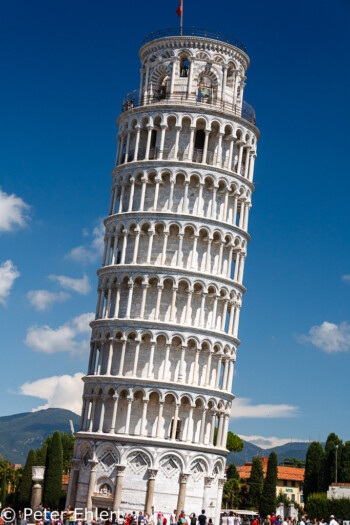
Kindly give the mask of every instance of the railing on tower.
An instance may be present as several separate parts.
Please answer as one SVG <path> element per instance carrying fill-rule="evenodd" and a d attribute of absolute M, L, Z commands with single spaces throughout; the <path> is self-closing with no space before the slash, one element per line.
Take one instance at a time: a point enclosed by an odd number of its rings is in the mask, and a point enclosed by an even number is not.
<path fill-rule="evenodd" d="M 169 27 L 169 28 L 156 31 L 149 34 L 145 37 L 143 41 L 143 45 L 154 40 L 171 36 L 197 36 L 217 40 L 228 44 L 238 48 L 245 52 L 246 52 L 246 48 L 244 44 L 240 41 L 226 34 L 222 33 L 218 31 L 212 31 L 205 28 L 205 29 L 193 27 L 189 27 L 181 28 L 177 27 L 175 28 Z"/>
<path fill-rule="evenodd" d="M 234 105 L 224 100 L 215 100 L 210 97 L 204 96 L 202 94 L 192 95 L 188 95 L 184 92 L 175 92 L 171 94 L 164 92 L 159 92 L 146 96 L 140 96 L 140 91 L 136 89 L 127 94 L 123 100 L 122 112 L 124 112 L 139 107 L 154 104 L 169 104 L 170 101 L 172 104 L 204 106 L 210 109 L 219 109 L 239 117 L 255 125 L 256 125 L 256 121 L 255 110 L 244 100 L 241 105 Z"/>

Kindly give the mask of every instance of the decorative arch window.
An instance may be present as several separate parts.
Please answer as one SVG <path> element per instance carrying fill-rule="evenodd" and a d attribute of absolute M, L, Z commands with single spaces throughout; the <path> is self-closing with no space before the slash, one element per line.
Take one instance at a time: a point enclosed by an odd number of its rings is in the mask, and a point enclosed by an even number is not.
<path fill-rule="evenodd" d="M 189 63 L 187 54 L 180 57 L 180 77 L 188 77 Z"/>
<path fill-rule="evenodd" d="M 196 131 L 195 137 L 195 141 L 194 148 L 198 150 L 202 150 L 204 149 L 205 135 L 205 131 L 200 129 Z"/>
<path fill-rule="evenodd" d="M 234 74 L 235 70 L 233 64 L 230 64 L 230 65 L 227 71 L 226 86 L 229 87 L 233 87 L 234 81 Z"/>

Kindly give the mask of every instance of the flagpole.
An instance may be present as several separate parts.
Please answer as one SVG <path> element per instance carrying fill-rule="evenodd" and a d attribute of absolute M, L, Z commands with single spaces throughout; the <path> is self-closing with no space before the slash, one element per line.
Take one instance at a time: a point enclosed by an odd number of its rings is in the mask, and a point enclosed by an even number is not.
<path fill-rule="evenodd" d="M 181 35 L 182 37 L 183 29 L 183 0 L 181 0 Z"/>

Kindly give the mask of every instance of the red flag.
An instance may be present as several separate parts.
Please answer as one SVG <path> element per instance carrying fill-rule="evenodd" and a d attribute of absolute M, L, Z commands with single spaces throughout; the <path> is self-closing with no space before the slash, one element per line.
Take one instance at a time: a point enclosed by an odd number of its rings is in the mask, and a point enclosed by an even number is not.
<path fill-rule="evenodd" d="M 180 3 L 178 9 L 176 10 L 176 14 L 180 17 L 182 16 L 182 12 L 183 6 L 182 7 L 183 0 L 180 0 Z"/>

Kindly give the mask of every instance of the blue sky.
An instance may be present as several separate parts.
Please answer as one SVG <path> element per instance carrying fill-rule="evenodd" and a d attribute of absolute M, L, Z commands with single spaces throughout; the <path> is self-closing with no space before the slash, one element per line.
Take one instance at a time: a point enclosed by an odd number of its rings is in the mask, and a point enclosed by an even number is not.
<path fill-rule="evenodd" d="M 261 136 L 255 172 L 256 190 L 249 222 L 251 238 L 245 270 L 245 294 L 239 333 L 241 339 L 233 390 L 238 398 L 230 429 L 244 436 L 265 436 L 275 443 L 285 439 L 324 439 L 331 430 L 350 440 L 350 422 L 348 417 L 350 346 L 350 259 L 349 169 L 348 162 L 350 69 L 346 66 L 350 48 L 349 25 L 350 1 L 238 2 L 184 0 L 185 25 L 218 29 L 245 42 L 251 60 L 244 97 L 255 108 Z M 0 416 L 44 406 L 76 407 L 80 389 L 79 374 L 86 371 L 89 330 L 87 324 L 96 304 L 96 270 L 101 261 L 101 220 L 108 212 L 111 178 L 116 152 L 116 122 L 124 94 L 139 86 L 138 50 L 146 33 L 178 24 L 177 0 L 148 2 L 76 1 L 12 0 L 0 4 L 0 51 L 2 67 L 0 137 L 0 281 L 1 379 Z"/>

